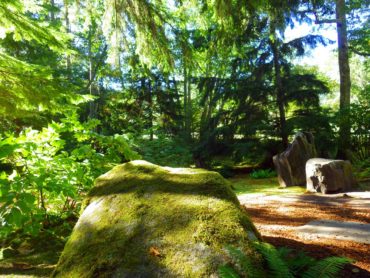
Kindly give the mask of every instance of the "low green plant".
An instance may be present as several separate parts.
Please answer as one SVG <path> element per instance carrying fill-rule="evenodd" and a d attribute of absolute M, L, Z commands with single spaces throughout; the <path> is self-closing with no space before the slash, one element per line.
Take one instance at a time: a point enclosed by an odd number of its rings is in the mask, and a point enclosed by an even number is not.
<path fill-rule="evenodd" d="M 370 178 L 370 155 L 369 157 L 365 159 L 359 160 L 354 161 L 354 165 L 355 173 L 358 179 L 361 179 L 359 180 Z"/>
<path fill-rule="evenodd" d="M 95 178 L 105 172 L 114 165 L 118 163 L 138 158 L 140 156 L 130 149 L 123 135 L 103 136 L 95 133 L 95 126 L 100 123 L 95 120 L 82 123 L 78 121 L 77 114 L 73 114 L 59 122 L 53 122 L 41 130 L 29 128 L 22 131 L 17 135 L 9 133 L 5 139 L 0 138 L 0 238 L 6 237 L 11 231 L 20 230 L 29 234 L 37 234 L 41 228 L 50 225 L 54 216 L 77 213 L 80 201 L 85 192 L 91 187 Z"/>
<path fill-rule="evenodd" d="M 232 260 L 233 266 L 228 265 L 224 265 L 220 266 L 218 270 L 220 277 L 231 278 L 231 277 L 235 278 L 240 277 L 238 273 L 242 273 L 244 276 L 251 277 L 260 277 L 263 275 L 258 268 L 254 267 L 254 262 L 239 249 L 229 245 L 226 249 Z"/>
<path fill-rule="evenodd" d="M 293 254 L 293 250 L 284 247 L 278 249 L 270 244 L 263 242 L 253 242 L 254 247 L 262 256 L 266 264 L 269 277 L 294 278 L 294 277 L 309 278 L 336 278 L 339 272 L 344 266 L 352 261 L 343 257 L 328 257 L 321 260 L 317 260 L 307 255 L 303 252 L 298 252 L 297 254 Z M 219 276 L 223 278 L 254 277 L 255 278 L 264 277 L 263 274 L 256 270 L 253 266 L 253 262 L 240 250 L 232 246 L 227 246 L 226 249 L 231 259 L 231 264 L 221 265 L 218 270 Z"/>
<path fill-rule="evenodd" d="M 258 170 L 255 170 L 250 173 L 250 177 L 256 179 L 262 179 L 267 178 L 276 177 L 276 172 L 270 169 L 262 169 Z"/>

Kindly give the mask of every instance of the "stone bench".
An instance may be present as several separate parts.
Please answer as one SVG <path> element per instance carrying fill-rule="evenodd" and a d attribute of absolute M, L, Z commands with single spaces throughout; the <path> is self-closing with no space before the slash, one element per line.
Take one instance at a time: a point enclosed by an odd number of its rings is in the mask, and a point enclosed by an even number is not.
<path fill-rule="evenodd" d="M 320 192 L 324 194 L 331 192 L 343 191 L 347 191 L 356 185 L 356 181 L 353 175 L 352 171 L 352 167 L 349 161 L 339 160 L 335 160 L 319 158 L 311 158 L 306 163 L 306 181 L 307 191 L 312 192 Z"/>

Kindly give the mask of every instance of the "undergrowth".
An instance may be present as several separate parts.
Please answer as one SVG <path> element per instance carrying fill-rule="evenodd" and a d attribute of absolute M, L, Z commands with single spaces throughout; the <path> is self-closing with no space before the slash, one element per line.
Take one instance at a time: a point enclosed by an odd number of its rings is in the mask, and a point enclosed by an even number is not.
<path fill-rule="evenodd" d="M 321 260 L 317 260 L 307 255 L 303 251 L 294 254 L 293 250 L 283 247 L 278 249 L 268 243 L 262 242 L 254 242 L 253 244 L 256 249 L 263 257 L 269 277 L 292 278 L 296 277 L 309 278 L 330 278 L 338 277 L 338 273 L 342 270 L 345 265 L 351 262 L 351 260 L 343 257 L 328 257 Z M 227 252 L 231 259 L 231 263 L 220 266 L 218 270 L 219 276 L 223 278 L 254 277 L 256 278 L 263 277 L 263 274 L 257 271 L 253 268 L 251 259 L 240 250 L 232 246 L 227 246 L 226 248 Z"/>
<path fill-rule="evenodd" d="M 259 179 L 275 177 L 277 176 L 276 172 L 270 169 L 261 169 L 259 170 L 255 170 L 250 173 L 250 177 L 254 179 Z"/>

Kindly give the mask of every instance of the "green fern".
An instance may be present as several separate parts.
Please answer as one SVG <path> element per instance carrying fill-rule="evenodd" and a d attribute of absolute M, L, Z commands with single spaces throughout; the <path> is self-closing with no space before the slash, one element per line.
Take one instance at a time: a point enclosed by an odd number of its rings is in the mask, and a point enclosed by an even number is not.
<path fill-rule="evenodd" d="M 293 250 L 285 247 L 280 247 L 278 251 L 282 259 L 284 260 L 291 272 L 295 277 L 300 273 L 301 273 L 306 269 L 314 265 L 315 265 L 316 261 L 315 259 L 307 255 L 305 252 L 301 251 L 293 255 L 292 254 Z"/>
<path fill-rule="evenodd" d="M 280 256 L 285 259 L 285 258 L 289 258 L 288 257 L 292 252 L 293 250 L 289 248 L 285 247 L 280 247 L 282 248 L 278 248 L 277 250 Z"/>
<path fill-rule="evenodd" d="M 240 278 L 240 277 L 236 271 L 231 267 L 226 265 L 225 265 L 218 267 L 218 273 L 220 277 L 221 278 Z"/>
<path fill-rule="evenodd" d="M 302 275 L 303 278 L 328 278 L 337 277 L 338 272 L 343 269 L 344 265 L 348 263 L 351 263 L 351 260 L 347 258 L 341 257 L 328 257 L 318 262 L 307 270 Z"/>
<path fill-rule="evenodd" d="M 227 246 L 226 248 L 231 257 L 236 263 L 240 268 L 243 273 L 244 274 L 248 277 L 257 277 L 255 278 L 261 277 L 261 273 L 258 270 L 253 264 L 253 263 L 249 257 L 240 250 L 232 246 Z"/>
<path fill-rule="evenodd" d="M 278 250 L 273 246 L 267 243 L 261 242 L 255 242 L 254 245 L 257 250 L 261 253 L 267 262 L 268 265 L 272 275 L 275 277 L 287 278 L 294 277 L 285 261 L 282 258 Z"/>
<path fill-rule="evenodd" d="M 261 242 L 254 242 L 253 244 L 255 248 L 263 257 L 267 263 L 270 273 L 269 277 L 284 278 L 294 277 L 311 278 L 330 278 L 337 277 L 339 271 L 343 269 L 344 265 L 351 262 L 351 260 L 343 257 L 329 257 L 319 261 L 309 256 L 304 252 L 299 252 L 293 255 L 291 249 L 284 247 L 277 249 L 273 246 L 267 243 Z M 226 249 L 233 261 L 233 266 L 225 265 L 219 267 L 218 272 L 221 278 L 233 278 L 240 277 L 239 272 L 242 276 L 259 278 L 264 276 L 253 264 L 249 257 L 240 250 L 232 246 L 227 246 Z"/>

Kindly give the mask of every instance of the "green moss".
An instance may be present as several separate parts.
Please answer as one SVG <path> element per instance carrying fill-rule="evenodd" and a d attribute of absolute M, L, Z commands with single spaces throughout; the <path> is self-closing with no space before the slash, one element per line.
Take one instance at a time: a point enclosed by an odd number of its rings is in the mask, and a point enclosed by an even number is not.
<path fill-rule="evenodd" d="M 253 179 L 247 176 L 241 176 L 237 177 L 228 179 L 237 195 L 248 194 L 260 194 L 262 193 L 268 195 L 276 195 L 292 193 L 303 193 L 307 190 L 302 186 L 280 187 L 276 178 Z"/>
<path fill-rule="evenodd" d="M 85 208 L 64 250 L 54 274 L 58 277 L 109 277 L 113 276 L 124 277 L 138 276 L 153 277 L 208 277 L 216 272 L 219 265 L 228 261 L 223 249 L 225 245 L 231 244 L 241 248 L 256 259 L 256 267 L 261 267 L 260 258 L 250 245 L 247 231 L 256 232 L 255 228 L 241 209 L 238 201 L 229 184 L 218 173 L 192 169 L 160 167 L 143 161 L 134 161 L 116 167 L 104 175 L 98 178 L 85 203 Z M 159 254 L 154 254 L 151 249 L 157 250 Z"/>

